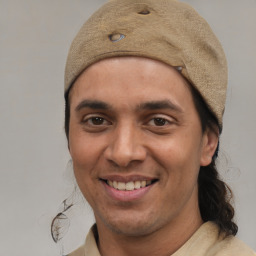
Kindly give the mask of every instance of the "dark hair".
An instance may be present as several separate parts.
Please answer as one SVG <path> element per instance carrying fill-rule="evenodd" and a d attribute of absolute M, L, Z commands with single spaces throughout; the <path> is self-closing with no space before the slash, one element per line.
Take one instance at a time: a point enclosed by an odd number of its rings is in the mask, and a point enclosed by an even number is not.
<path fill-rule="evenodd" d="M 232 191 L 226 183 L 220 179 L 219 174 L 216 167 L 216 159 L 218 156 L 219 144 L 218 146 L 212 160 L 211 164 L 207 166 L 201 166 L 199 171 L 198 184 L 199 192 L 198 190 L 199 205 L 201 216 L 204 221 L 212 221 L 216 223 L 219 227 L 221 232 L 225 234 L 226 236 L 231 235 L 236 235 L 238 231 L 238 227 L 233 220 L 235 212 L 233 207 L 231 203 L 233 196 Z M 202 130 L 203 132 L 207 129 L 211 129 L 213 131 L 221 133 L 221 129 L 215 116 L 210 110 L 206 104 L 202 97 L 196 89 L 192 85 L 190 86 L 195 106 L 200 117 Z"/>
<path fill-rule="evenodd" d="M 231 235 L 236 235 L 238 229 L 237 225 L 233 221 L 234 213 L 234 209 L 231 204 L 232 196 L 232 191 L 225 182 L 220 179 L 216 166 L 215 162 L 218 155 L 218 147 L 210 165 L 206 166 L 200 168 L 198 180 L 199 194 L 198 196 L 199 200 L 199 205 L 201 216 L 204 222 L 209 221 L 213 221 L 218 225 L 220 229 L 220 233 L 224 233 L 226 236 Z M 191 91 L 196 109 L 199 115 L 203 133 L 206 129 L 210 129 L 216 132 L 216 134 L 220 133 L 221 129 L 215 116 L 209 109 L 199 92 L 192 86 L 190 86 Z M 65 130 L 68 141 L 69 133 L 70 107 L 69 102 L 69 90 L 65 94 Z"/>
<path fill-rule="evenodd" d="M 65 132 L 67 139 L 68 142 L 69 140 L 69 130 L 70 114 L 70 108 L 69 95 L 70 89 L 68 89 L 65 93 L 64 97 L 65 99 L 65 119 L 64 124 Z"/>

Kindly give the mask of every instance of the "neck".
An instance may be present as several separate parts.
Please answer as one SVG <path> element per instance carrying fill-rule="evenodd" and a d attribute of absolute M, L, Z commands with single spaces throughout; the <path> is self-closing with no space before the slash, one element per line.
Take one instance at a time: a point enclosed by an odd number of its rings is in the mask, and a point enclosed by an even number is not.
<path fill-rule="evenodd" d="M 195 232 L 203 223 L 199 212 L 195 215 L 193 215 L 188 218 L 184 219 L 180 223 L 180 220 L 173 221 L 167 225 L 154 232 L 147 235 L 141 236 L 127 236 L 123 234 L 118 234 L 108 228 L 103 224 L 97 222 L 99 237 L 99 242 L 98 246 L 102 256 L 126 256 L 130 255 L 137 256 L 144 256 L 148 255 L 155 256 L 168 256 L 172 254 L 178 250 Z"/>

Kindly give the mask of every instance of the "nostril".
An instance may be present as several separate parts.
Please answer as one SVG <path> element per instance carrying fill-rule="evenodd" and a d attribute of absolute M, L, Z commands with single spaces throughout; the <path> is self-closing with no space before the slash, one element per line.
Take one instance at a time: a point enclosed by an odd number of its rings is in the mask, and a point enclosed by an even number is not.
<path fill-rule="evenodd" d="M 150 14 L 150 11 L 145 9 L 146 10 L 143 10 L 137 13 L 142 15 L 146 15 Z"/>

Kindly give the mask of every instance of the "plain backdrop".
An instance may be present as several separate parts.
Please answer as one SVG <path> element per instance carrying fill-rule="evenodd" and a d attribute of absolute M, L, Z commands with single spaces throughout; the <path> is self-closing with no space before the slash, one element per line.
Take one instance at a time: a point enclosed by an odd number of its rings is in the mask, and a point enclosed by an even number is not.
<path fill-rule="evenodd" d="M 83 243 L 86 233 L 93 221 L 92 211 L 88 205 L 77 197 L 78 203 L 67 214 L 70 221 L 69 230 L 57 246 L 52 240 L 50 232 L 51 219 L 57 214 L 62 201 L 72 192 L 75 183 L 71 170 L 67 165 L 70 158 L 68 152 L 63 128 L 64 112 L 63 87 L 65 61 L 71 41 L 83 23 L 104 1 L 97 0 L 0 0 L 0 150 L 0 255 L 17 256 L 41 256 L 60 255 L 60 251 L 68 253 Z M 210 24 L 223 45 L 229 64 L 229 85 L 223 132 L 221 139 L 221 174 L 233 189 L 235 196 L 236 218 L 239 228 L 238 237 L 256 250 L 256 184 L 256 170 L 255 166 L 256 154 L 256 19 L 256 0 L 251 0 L 187 0 Z"/>

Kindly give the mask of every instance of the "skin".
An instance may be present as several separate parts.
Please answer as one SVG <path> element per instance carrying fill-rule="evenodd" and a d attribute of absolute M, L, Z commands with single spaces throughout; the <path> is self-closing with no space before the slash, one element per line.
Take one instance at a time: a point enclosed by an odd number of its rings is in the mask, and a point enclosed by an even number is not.
<path fill-rule="evenodd" d="M 198 189 L 197 180 L 200 167 L 209 165 L 216 148 L 218 141 L 217 134 L 208 129 L 202 133 L 200 120 L 194 105 L 189 85 L 175 69 L 160 62 L 145 58 L 133 57 L 119 57 L 100 61 L 86 69 L 76 81 L 70 92 L 70 122 L 69 145 L 70 152 L 73 162 L 75 177 L 82 193 L 93 209 L 99 233 L 98 246 L 102 256 L 142 255 L 170 255 L 183 245 L 202 224 L 198 203 Z M 157 180 L 139 198 L 133 199 L 125 196 L 120 200 L 113 198 L 109 192 L 109 187 L 103 180 L 112 178 L 126 181 L 140 179 L 152 179 Z"/>

